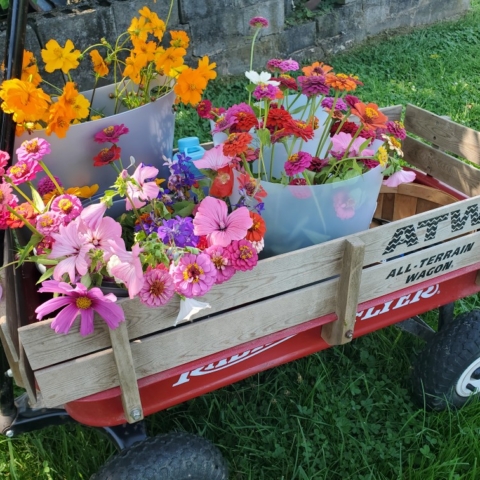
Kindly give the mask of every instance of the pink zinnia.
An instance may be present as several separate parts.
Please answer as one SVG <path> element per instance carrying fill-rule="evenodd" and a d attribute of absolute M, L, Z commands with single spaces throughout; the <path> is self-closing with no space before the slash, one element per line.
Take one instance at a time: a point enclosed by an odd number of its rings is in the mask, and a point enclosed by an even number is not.
<path fill-rule="evenodd" d="M 250 19 L 249 24 L 251 26 L 255 28 L 264 28 L 268 27 L 269 23 L 267 19 L 263 17 L 258 16 Z"/>
<path fill-rule="evenodd" d="M 196 168 L 201 169 L 208 169 L 216 171 L 228 165 L 232 162 L 233 158 L 223 154 L 223 144 L 220 144 L 206 151 L 202 159 L 192 161 Z"/>
<path fill-rule="evenodd" d="M 50 144 L 46 140 L 39 138 L 35 138 L 33 139 L 24 141 L 18 149 L 16 150 L 17 158 L 20 161 L 34 160 L 37 161 L 41 160 L 45 155 L 51 153 Z"/>
<path fill-rule="evenodd" d="M 145 205 L 147 201 L 157 198 L 160 190 L 154 179 L 155 179 L 158 173 L 158 169 L 152 166 L 145 166 L 144 164 L 140 164 L 136 169 L 132 176 L 135 182 L 128 182 L 127 187 L 128 197 L 126 200 L 126 210 L 132 210 L 134 206 L 135 208 L 139 208 Z"/>
<path fill-rule="evenodd" d="M 0 211 L 2 211 L 7 210 L 6 205 L 10 206 L 11 202 L 17 198 L 12 194 L 12 188 L 9 184 L 5 183 L 1 183 L 0 186 Z"/>
<path fill-rule="evenodd" d="M 18 162 L 7 170 L 7 174 L 15 185 L 17 185 L 34 180 L 38 172 L 42 171 L 42 168 L 36 160 L 32 160 L 26 159 Z"/>
<path fill-rule="evenodd" d="M 293 176 L 302 172 L 309 167 L 312 161 L 312 157 L 308 152 L 299 152 L 291 155 L 287 160 L 284 165 L 285 173 L 289 176 Z"/>
<path fill-rule="evenodd" d="M 388 132 L 393 135 L 398 139 L 403 141 L 406 137 L 406 131 L 404 126 L 402 122 L 396 121 L 388 121 L 386 125 L 387 129 Z"/>
<path fill-rule="evenodd" d="M 104 143 L 108 142 L 113 143 L 118 143 L 120 136 L 121 136 L 129 132 L 129 129 L 123 124 L 115 125 L 104 128 L 103 130 L 95 134 L 94 138 L 95 142 L 100 143 Z"/>
<path fill-rule="evenodd" d="M 36 219 L 36 228 L 42 235 L 49 236 L 53 233 L 58 233 L 60 226 L 64 224 L 62 216 L 59 212 L 50 211 L 45 213 L 38 215 Z"/>
<path fill-rule="evenodd" d="M 186 254 L 181 257 L 177 265 L 171 264 L 170 270 L 177 293 L 186 297 L 190 298 L 198 296 L 202 296 L 208 292 L 214 284 L 216 279 L 217 271 L 209 256 L 203 252 L 197 255 L 191 254 Z"/>
<path fill-rule="evenodd" d="M 54 199 L 51 205 L 51 210 L 60 214 L 63 218 L 63 222 L 66 224 L 70 222 L 74 219 L 79 216 L 83 209 L 81 202 L 78 197 L 68 194 L 64 194 L 59 196 Z"/>
<path fill-rule="evenodd" d="M 65 306 L 56 316 L 52 322 L 51 327 L 57 333 L 67 334 L 76 318 L 80 315 L 80 335 L 85 336 L 94 332 L 94 312 L 97 312 L 104 320 L 110 328 L 114 329 L 118 327 L 119 323 L 125 320 L 124 312 L 120 306 L 115 303 L 117 299 L 115 295 L 111 293 L 105 296 L 99 288 L 93 288 L 89 290 L 83 284 L 79 283 L 73 286 L 66 283 L 53 280 L 44 281 L 38 292 L 59 293 L 64 295 L 46 301 L 35 310 L 38 320 L 42 320 L 45 316 Z"/>
<path fill-rule="evenodd" d="M 10 159 L 10 155 L 7 152 L 3 151 L 0 150 L 0 175 L 3 175 L 5 172 L 5 167 L 7 166 Z"/>
<path fill-rule="evenodd" d="M 37 186 L 37 190 L 40 195 L 43 196 L 47 194 L 56 190 L 56 187 L 50 177 L 46 176 L 39 180 Z M 55 176 L 54 177 L 58 185 L 61 187 L 63 186 L 59 178 Z"/>
<path fill-rule="evenodd" d="M 325 77 L 322 75 L 315 75 L 311 76 L 298 76 L 297 80 L 303 94 L 309 97 L 319 95 L 328 95 L 330 88 L 326 85 L 325 81 Z"/>
<path fill-rule="evenodd" d="M 208 240 L 211 245 L 218 245 L 226 247 L 234 240 L 238 240 L 242 239 L 246 236 L 248 229 L 252 226 L 253 222 L 246 207 L 241 207 L 229 214 L 227 207 L 224 201 L 213 197 L 207 196 L 200 204 L 194 219 L 193 218 L 194 230 L 194 234 L 198 236 L 206 235 Z"/>
<path fill-rule="evenodd" d="M 233 276 L 236 271 L 232 264 L 229 251 L 222 247 L 217 245 L 206 248 L 205 253 L 209 255 L 217 271 L 216 284 L 220 284 L 228 280 Z"/>
<path fill-rule="evenodd" d="M 342 220 L 351 219 L 355 214 L 355 208 L 356 204 L 354 199 L 349 194 L 347 191 L 338 191 L 333 198 L 333 204 L 336 216 Z"/>
<path fill-rule="evenodd" d="M 235 269 L 243 271 L 252 270 L 256 265 L 258 261 L 258 254 L 255 248 L 250 241 L 244 240 L 234 241 L 227 247 L 227 251 L 229 252 L 232 263 Z"/>
<path fill-rule="evenodd" d="M 142 303 L 149 307 L 159 307 L 165 305 L 173 296 L 175 292 L 175 287 L 172 279 L 168 271 L 163 268 L 157 268 L 148 270 L 144 275 L 144 281 L 143 286 L 138 295 Z"/>
<path fill-rule="evenodd" d="M 260 100 L 266 98 L 271 100 L 275 100 L 275 99 L 280 97 L 281 93 L 280 89 L 276 86 L 269 84 L 258 84 L 252 94 L 255 99 Z"/>

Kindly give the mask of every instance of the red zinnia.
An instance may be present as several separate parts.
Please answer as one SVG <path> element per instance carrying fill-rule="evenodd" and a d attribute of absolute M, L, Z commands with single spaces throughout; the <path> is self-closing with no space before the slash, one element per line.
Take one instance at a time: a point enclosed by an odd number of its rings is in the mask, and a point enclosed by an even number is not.
<path fill-rule="evenodd" d="M 217 170 L 217 174 L 212 183 L 210 190 L 210 195 L 216 197 L 222 198 L 231 195 L 233 188 L 234 181 L 233 170 L 233 165 L 228 165 Z"/>
<path fill-rule="evenodd" d="M 271 107 L 268 113 L 267 121 L 266 126 L 272 134 L 276 130 L 282 130 L 291 125 L 292 119 L 293 121 L 291 114 L 282 107 L 279 107 L 275 105 L 271 105 Z"/>
<path fill-rule="evenodd" d="M 20 215 L 31 224 L 35 223 L 36 214 L 33 207 L 30 203 L 26 202 L 14 207 L 15 212 L 16 212 Z M 14 229 L 23 227 L 24 223 L 21 219 L 11 212 L 10 211 L 10 216 L 6 219 L 6 223 L 9 228 Z"/>
<path fill-rule="evenodd" d="M 298 138 L 302 138 L 303 141 L 311 140 L 314 136 L 314 130 L 311 125 L 304 121 L 300 120 L 294 120 L 292 129 L 291 134 Z"/>
<path fill-rule="evenodd" d="M 234 133 L 230 134 L 223 145 L 223 151 L 224 155 L 232 157 L 238 156 L 246 151 L 248 147 L 252 140 L 252 136 L 248 133 L 244 132 Z"/>
<path fill-rule="evenodd" d="M 258 214 L 250 211 L 250 216 L 253 222 L 252 227 L 247 231 L 246 240 L 253 242 L 257 242 L 263 239 L 266 231 L 266 225 L 264 219 Z"/>
<path fill-rule="evenodd" d="M 332 126 L 330 130 L 330 135 L 332 136 L 338 133 L 344 132 L 349 134 L 353 137 L 356 132 L 358 129 L 358 125 L 353 122 L 349 122 L 349 121 L 344 122 L 340 130 L 341 131 L 337 131 L 341 124 L 341 122 L 337 120 Z"/>
<path fill-rule="evenodd" d="M 110 148 L 106 148 L 101 150 L 98 155 L 94 157 L 94 166 L 103 166 L 111 163 L 119 159 L 121 155 L 121 148 L 116 146 L 117 145 L 112 145 Z"/>
<path fill-rule="evenodd" d="M 258 121 L 254 113 L 241 111 L 234 116 L 235 120 L 233 124 L 230 128 L 230 132 L 247 132 L 258 124 Z"/>

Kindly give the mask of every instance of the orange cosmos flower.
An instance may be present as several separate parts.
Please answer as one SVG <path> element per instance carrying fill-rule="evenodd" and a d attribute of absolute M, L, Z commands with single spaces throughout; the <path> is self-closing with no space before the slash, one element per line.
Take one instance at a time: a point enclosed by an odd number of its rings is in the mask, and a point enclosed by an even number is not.
<path fill-rule="evenodd" d="M 184 48 L 176 47 L 170 47 L 164 50 L 160 48 L 155 59 L 156 69 L 158 73 L 168 74 L 169 70 L 175 69 L 179 67 L 184 64 L 184 56 L 186 55 L 186 51 Z"/>
<path fill-rule="evenodd" d="M 207 81 L 203 75 L 197 70 L 188 67 L 182 71 L 177 80 L 174 90 L 180 101 L 187 105 L 188 104 L 195 106 L 200 102 L 202 94 L 207 85 Z"/>
<path fill-rule="evenodd" d="M 145 64 L 142 66 L 146 66 L 148 62 L 154 60 L 157 48 L 157 44 L 153 41 L 145 42 L 139 39 L 132 39 L 132 43 L 134 47 L 133 52 L 136 56 L 139 63 L 142 61 Z"/>
<path fill-rule="evenodd" d="M 174 47 L 178 47 L 182 48 L 187 49 L 189 45 L 189 38 L 186 32 L 182 31 L 170 31 L 171 38 L 170 45 Z"/>
<path fill-rule="evenodd" d="M 147 19 L 143 17 L 138 18 L 134 17 L 131 22 L 130 26 L 127 30 L 132 40 L 135 38 L 146 42 L 150 28 L 147 24 Z"/>
<path fill-rule="evenodd" d="M 41 56 L 46 65 L 45 69 L 49 74 L 57 70 L 61 69 L 63 73 L 67 74 L 70 70 L 78 67 L 79 63 L 78 59 L 81 54 L 80 50 L 74 50 L 74 43 L 70 40 L 66 41 L 65 47 L 61 47 L 56 40 L 50 39 L 46 45 L 46 49 L 41 49 Z"/>
<path fill-rule="evenodd" d="M 351 114 L 357 116 L 360 120 L 366 130 L 371 130 L 380 128 L 384 129 L 389 118 L 380 112 L 377 105 L 373 103 L 365 104 L 359 101 L 351 110 Z"/>
<path fill-rule="evenodd" d="M 252 226 L 248 230 L 245 239 L 251 242 L 258 242 L 262 240 L 265 234 L 266 230 L 266 225 L 264 219 L 258 214 L 253 212 L 249 212 L 251 218 L 253 222 Z"/>
<path fill-rule="evenodd" d="M 159 18 L 157 14 L 151 11 L 148 7 L 144 6 L 139 12 L 141 16 L 145 18 L 146 21 L 144 26 L 148 27 L 148 32 L 152 34 L 160 41 L 161 41 L 165 32 L 166 28 L 165 22 Z"/>
<path fill-rule="evenodd" d="M 124 69 L 123 76 L 128 77 L 136 84 L 141 84 L 141 70 L 144 66 L 144 59 L 138 58 L 133 54 L 125 60 L 126 68 Z"/>
<path fill-rule="evenodd" d="M 333 69 L 331 66 L 327 65 L 322 62 L 314 62 L 312 65 L 305 67 L 302 68 L 302 70 L 305 74 L 307 76 L 325 75 Z"/>
<path fill-rule="evenodd" d="M 24 51 L 22 66 L 21 80 L 30 82 L 34 85 L 37 86 L 41 83 L 42 79 L 39 73 L 37 63 L 35 58 L 32 52 L 25 50 Z"/>
<path fill-rule="evenodd" d="M 71 117 L 71 121 L 75 119 L 80 120 L 87 117 L 89 113 L 90 102 L 82 95 L 78 91 L 75 87 L 75 84 L 72 82 L 67 82 L 63 89 L 63 94 L 59 97 L 58 102 L 66 109 L 67 116 Z"/>
<path fill-rule="evenodd" d="M 0 88 L 0 97 L 3 101 L 1 107 L 4 112 L 9 114 L 13 114 L 13 119 L 16 123 L 35 122 L 45 117 L 48 110 L 51 99 L 44 91 L 36 87 L 32 83 L 23 81 L 18 79 L 12 79 L 3 81 Z"/>
<path fill-rule="evenodd" d="M 98 76 L 102 77 L 106 76 L 109 72 L 109 69 L 107 65 L 102 57 L 99 53 L 98 50 L 95 49 L 90 52 L 91 59 L 93 64 L 93 68 L 95 72 Z"/>
<path fill-rule="evenodd" d="M 72 195 L 74 195 L 80 198 L 89 198 L 93 196 L 98 190 L 100 185 L 96 184 L 95 184 L 90 186 L 76 187 L 69 188 L 65 190 L 65 193 Z"/>
<path fill-rule="evenodd" d="M 217 77 L 217 73 L 212 69 L 216 68 L 216 62 L 209 64 L 209 59 L 206 55 L 200 60 L 198 62 L 198 67 L 197 69 L 200 73 L 207 81 L 215 79 Z"/>
<path fill-rule="evenodd" d="M 239 156 L 247 150 L 248 146 L 252 140 L 252 137 L 249 133 L 243 132 L 239 133 L 231 133 L 226 140 L 223 145 L 223 155 L 233 157 Z"/>
<path fill-rule="evenodd" d="M 356 89 L 358 82 L 352 77 L 342 73 L 338 74 L 332 74 L 328 73 L 326 77 L 326 84 L 334 89 L 338 91 L 352 91 Z"/>
<path fill-rule="evenodd" d="M 50 115 L 46 130 L 47 135 L 54 133 L 60 138 L 64 138 L 69 127 L 70 126 L 71 118 L 67 113 L 65 108 L 63 104 L 56 102 L 51 106 L 50 111 Z"/>

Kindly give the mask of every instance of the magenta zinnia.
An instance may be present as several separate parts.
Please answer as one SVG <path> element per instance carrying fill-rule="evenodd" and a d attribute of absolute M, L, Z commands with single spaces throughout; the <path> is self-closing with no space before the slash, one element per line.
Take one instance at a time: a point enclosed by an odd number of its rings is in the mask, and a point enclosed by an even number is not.
<path fill-rule="evenodd" d="M 208 255 L 204 253 L 196 254 L 186 254 L 181 257 L 176 266 L 173 262 L 170 268 L 170 273 L 173 279 L 176 291 L 181 295 L 190 298 L 203 295 L 207 293 L 215 283 L 217 273 L 216 269 Z"/>
<path fill-rule="evenodd" d="M 252 243 L 246 240 L 241 240 L 239 241 L 234 241 L 227 247 L 227 251 L 229 252 L 232 264 L 237 270 L 245 271 L 250 270 L 257 264 L 258 260 L 258 254 L 255 248 Z"/>
<path fill-rule="evenodd" d="M 114 143 L 118 143 L 120 136 L 121 136 L 129 132 L 129 129 L 123 124 L 115 125 L 107 127 L 101 131 L 94 135 L 94 140 L 98 143 L 104 143 L 109 142 Z"/>
<path fill-rule="evenodd" d="M 312 156 L 306 152 L 297 152 L 299 153 L 292 154 L 284 164 L 285 173 L 289 176 L 293 176 L 302 172 L 310 166 L 312 160 Z"/>

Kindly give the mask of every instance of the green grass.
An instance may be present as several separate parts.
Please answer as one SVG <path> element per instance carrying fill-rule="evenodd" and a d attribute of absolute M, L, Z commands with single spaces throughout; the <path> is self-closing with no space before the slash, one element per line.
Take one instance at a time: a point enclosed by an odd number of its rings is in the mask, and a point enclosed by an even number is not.
<path fill-rule="evenodd" d="M 480 478 L 480 406 L 475 400 L 460 411 L 428 413 L 413 404 L 409 392 L 412 361 L 423 344 L 392 326 L 356 340 L 349 345 L 333 348 L 260 374 L 149 417 L 147 423 L 151 434 L 179 430 L 197 433 L 213 441 L 222 451 L 229 462 L 232 480 L 341 480 L 475 480 Z M 459 122 L 480 130 L 480 97 L 478 81 L 480 77 L 480 2 L 475 0 L 473 12 L 460 22 L 440 25 L 402 36 L 385 38 L 343 55 L 328 59 L 336 70 L 358 74 L 365 85 L 359 93 L 362 99 L 376 102 L 381 106 L 412 103 L 443 115 L 448 115 Z M 114 453 L 114 449 L 96 429 L 72 425 L 50 428 L 11 439 L 0 437 L 0 474 L 3 478 L 24 480 L 51 479 L 87 479 Z M 192 110 L 180 109 L 178 117 L 177 137 L 196 134 L 204 141 L 209 139 L 208 126 L 199 122 Z M 218 104 L 230 104 L 244 98 L 243 83 L 233 78 L 226 86 L 209 87 L 208 96 Z M 457 301 L 457 313 L 480 307 L 479 296 Z M 436 312 L 431 312 L 427 319 L 432 322 Z"/>

